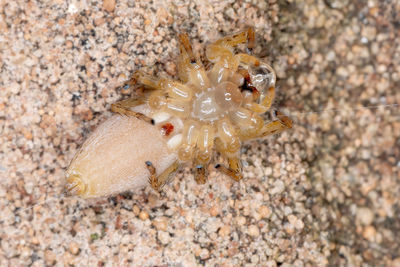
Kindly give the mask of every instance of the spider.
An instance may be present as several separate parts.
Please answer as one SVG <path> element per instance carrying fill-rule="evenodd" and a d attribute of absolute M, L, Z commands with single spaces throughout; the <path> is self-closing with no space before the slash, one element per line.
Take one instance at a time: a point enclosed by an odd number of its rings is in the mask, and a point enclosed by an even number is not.
<path fill-rule="evenodd" d="M 212 162 L 215 152 L 219 152 L 228 164 L 216 164 L 215 168 L 237 181 L 243 178 L 240 157 L 240 149 L 243 142 L 264 137 L 281 132 L 292 127 L 292 119 L 276 111 L 273 121 L 265 121 L 261 115 L 270 110 L 275 94 L 276 75 L 272 67 L 249 53 L 236 52 L 238 44 L 246 44 L 249 51 L 254 47 L 255 35 L 253 27 L 244 31 L 218 40 L 205 48 L 206 65 L 194 53 L 187 34 L 179 34 L 180 50 L 177 66 L 179 80 L 150 76 L 138 70 L 124 86 L 142 89 L 138 96 L 112 104 L 111 110 L 119 115 L 123 115 L 125 119 L 110 118 L 116 122 L 107 122 L 92 134 L 72 161 L 67 171 L 67 183 L 66 188 L 69 193 L 90 197 L 114 194 L 144 184 L 143 181 L 148 180 L 152 188 L 158 191 L 173 174 L 181 163 L 191 163 L 196 183 L 206 184 L 208 167 Z M 124 151 L 129 142 L 123 139 L 129 134 L 134 141 L 141 140 L 137 145 L 131 145 L 131 151 Z M 107 148 L 120 147 L 121 152 L 115 150 L 106 158 Z M 121 165 L 120 161 L 132 162 L 132 157 L 136 157 L 131 166 Z M 103 165 L 99 170 L 94 170 L 99 163 Z M 125 128 L 134 129 L 128 132 Z M 128 173 L 133 170 L 133 174 Z"/>

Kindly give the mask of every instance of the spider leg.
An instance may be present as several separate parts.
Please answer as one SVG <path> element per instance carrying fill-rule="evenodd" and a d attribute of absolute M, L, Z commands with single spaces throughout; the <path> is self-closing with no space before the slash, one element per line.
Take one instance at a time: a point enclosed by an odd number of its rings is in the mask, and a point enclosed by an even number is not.
<path fill-rule="evenodd" d="M 198 184 L 205 184 L 207 179 L 207 177 L 206 166 L 202 165 L 203 164 L 199 164 L 195 167 L 194 168 L 194 174 L 195 180 L 197 183 Z"/>
<path fill-rule="evenodd" d="M 215 167 L 218 170 L 232 178 L 232 179 L 236 181 L 240 181 L 243 177 L 242 172 L 242 166 L 239 157 L 232 157 L 228 159 L 229 168 L 221 164 L 216 164 Z"/>
<path fill-rule="evenodd" d="M 260 66 L 261 62 L 257 57 L 247 54 L 243 53 L 239 53 L 235 55 L 235 58 L 246 65 L 252 65 L 256 67 Z"/>
<path fill-rule="evenodd" d="M 193 50 L 188 37 L 187 33 L 183 33 L 178 35 L 181 47 L 181 55 L 185 60 L 186 61 L 193 64 L 196 63 L 196 58 L 194 55 Z"/>
<path fill-rule="evenodd" d="M 200 60 L 195 56 L 187 34 L 183 33 L 179 35 L 180 49 L 180 55 L 178 58 L 177 64 L 178 74 L 180 79 L 183 83 L 187 83 L 189 81 L 194 85 L 199 88 L 204 87 L 208 88 L 209 84 L 209 80 L 205 69 Z"/>
<path fill-rule="evenodd" d="M 277 112 L 278 120 L 273 121 L 268 123 L 264 125 L 260 133 L 259 137 L 264 137 L 272 134 L 276 134 L 281 132 L 287 129 L 291 129 L 292 127 L 292 120 L 288 117 L 279 112 Z"/>
<path fill-rule="evenodd" d="M 211 74 L 211 79 L 215 82 L 219 83 L 225 81 L 237 71 L 240 62 L 245 60 L 253 62 L 258 66 L 259 64 L 259 60 L 246 54 L 242 53 L 238 55 L 234 55 L 233 47 L 237 46 L 238 44 L 247 42 L 248 48 L 252 48 L 254 45 L 254 31 L 252 27 L 246 30 L 232 36 L 225 37 L 218 40 L 212 44 L 207 46 L 206 51 L 206 56 L 209 61 L 215 63 L 212 69 Z"/>
<path fill-rule="evenodd" d="M 145 103 L 143 102 L 145 101 L 132 98 L 128 98 L 130 99 L 123 100 L 115 103 L 111 105 L 111 110 L 112 112 L 117 113 L 123 115 L 135 117 L 139 119 L 154 125 L 154 120 L 147 116 L 141 113 L 137 112 L 131 110 L 132 107 L 138 106 Z"/>
<path fill-rule="evenodd" d="M 255 39 L 255 34 L 254 29 L 253 27 L 249 27 L 248 29 L 233 35 L 222 38 L 218 40 L 213 44 L 217 45 L 228 46 L 233 47 L 238 45 L 239 44 L 247 42 L 247 45 L 250 50 L 254 47 Z"/>
<path fill-rule="evenodd" d="M 251 110 L 255 112 L 260 114 L 264 113 L 270 109 L 274 99 L 275 95 L 275 87 L 271 86 L 261 95 L 261 99 L 260 103 L 252 102 L 248 103 L 246 106 Z"/>
<path fill-rule="evenodd" d="M 178 161 L 176 161 L 172 164 L 163 172 L 159 175 L 157 177 L 156 173 L 156 169 L 152 163 L 151 161 L 146 161 L 145 164 L 150 173 L 149 182 L 151 186 L 155 191 L 159 191 L 171 178 L 172 176 L 178 168 Z"/>
<path fill-rule="evenodd" d="M 187 102 L 191 100 L 194 94 L 192 88 L 184 84 L 174 80 L 170 79 L 161 79 L 160 82 L 160 87 L 164 89 L 168 94 L 168 96 L 179 100 L 185 102 Z"/>
<path fill-rule="evenodd" d="M 156 78 L 141 71 L 136 71 L 132 76 L 129 82 L 127 83 L 134 84 L 141 84 L 145 86 L 147 90 L 148 89 L 158 90 L 162 89 L 161 84 L 161 82 L 159 82 L 163 79 L 156 79 Z"/>

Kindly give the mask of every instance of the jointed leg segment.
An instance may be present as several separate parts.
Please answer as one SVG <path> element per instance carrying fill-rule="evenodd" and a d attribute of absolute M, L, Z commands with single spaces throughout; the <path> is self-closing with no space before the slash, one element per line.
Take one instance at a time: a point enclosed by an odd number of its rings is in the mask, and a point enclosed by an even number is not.
<path fill-rule="evenodd" d="M 170 166 L 162 173 L 158 176 L 156 174 L 156 169 L 152 163 L 153 162 L 147 161 L 146 160 L 145 164 L 150 173 L 149 182 L 151 186 L 155 191 L 159 191 L 170 179 L 174 173 L 178 168 L 178 162 L 176 161 Z"/>
<path fill-rule="evenodd" d="M 260 137 L 264 137 L 273 134 L 279 133 L 287 129 L 293 128 L 292 127 L 292 120 L 288 117 L 279 112 L 277 112 L 277 114 L 278 120 L 273 121 L 264 125 L 261 132 Z"/>
<path fill-rule="evenodd" d="M 229 167 L 227 167 L 221 164 L 216 164 L 215 167 L 218 170 L 232 178 L 232 179 L 236 181 L 240 181 L 243 177 L 242 172 L 242 168 L 241 163 L 239 157 L 231 157 L 233 158 L 228 158 Z"/>
<path fill-rule="evenodd" d="M 179 39 L 181 46 L 181 56 L 188 60 L 189 62 L 193 64 L 196 63 L 196 59 L 194 55 L 193 50 L 191 45 L 187 34 L 185 33 L 181 33 L 183 34 L 179 34 Z"/>
<path fill-rule="evenodd" d="M 206 180 L 206 170 L 204 166 L 202 165 L 197 165 L 195 168 L 195 180 L 197 183 L 198 184 L 205 184 Z"/>
<path fill-rule="evenodd" d="M 111 105 L 111 111 L 122 115 L 131 116 L 135 117 L 151 124 L 154 125 L 154 120 L 141 113 L 137 112 L 131 110 L 131 108 L 142 104 L 145 103 L 141 100 L 139 100 L 132 98 L 124 100 L 115 103 Z"/>
<path fill-rule="evenodd" d="M 218 45 L 229 46 L 233 47 L 239 45 L 237 44 L 245 43 L 247 40 L 248 44 L 247 45 L 250 50 L 254 47 L 255 36 L 254 29 L 251 27 L 246 30 L 236 34 L 232 36 L 228 36 L 220 39 L 213 44 Z"/>

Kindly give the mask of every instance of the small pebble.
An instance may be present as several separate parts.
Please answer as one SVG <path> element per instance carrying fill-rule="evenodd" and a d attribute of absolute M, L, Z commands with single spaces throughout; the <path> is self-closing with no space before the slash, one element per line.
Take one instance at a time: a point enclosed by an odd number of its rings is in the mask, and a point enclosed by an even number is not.
<path fill-rule="evenodd" d="M 275 181 L 273 189 L 271 190 L 271 194 L 276 195 L 274 194 L 279 194 L 283 192 L 285 188 L 284 182 L 281 180 L 279 179 Z"/>
<path fill-rule="evenodd" d="M 47 249 L 44 254 L 45 259 L 47 264 L 49 265 L 53 265 L 56 261 L 56 254 L 52 251 L 51 250 Z"/>
<path fill-rule="evenodd" d="M 376 233 L 376 229 L 372 226 L 366 226 L 364 229 L 363 233 L 363 237 L 368 240 L 372 242 L 375 240 Z"/>
<path fill-rule="evenodd" d="M 73 255 L 77 255 L 79 251 L 79 247 L 77 243 L 75 242 L 71 242 L 69 245 L 69 250 Z"/>
<path fill-rule="evenodd" d="M 153 225 L 155 226 L 157 230 L 166 231 L 167 229 L 167 221 L 166 217 L 163 217 L 159 218 L 153 221 Z"/>
<path fill-rule="evenodd" d="M 144 221 L 145 220 L 149 219 L 149 214 L 145 211 L 141 211 L 139 214 L 139 218 Z"/>
<path fill-rule="evenodd" d="M 170 237 L 169 233 L 168 233 L 164 231 L 158 231 L 158 238 L 163 245 L 167 245 L 170 241 Z"/>
<path fill-rule="evenodd" d="M 115 8 L 116 2 L 115 0 L 103 0 L 103 8 L 108 12 L 113 12 Z"/>
<path fill-rule="evenodd" d="M 260 206 L 258 210 L 258 212 L 262 218 L 268 218 L 271 214 L 271 209 L 270 211 L 269 207 L 265 206 Z"/>
<path fill-rule="evenodd" d="M 373 222 L 374 218 L 374 214 L 372 210 L 366 207 L 362 207 L 357 209 L 357 212 L 356 216 L 359 221 L 364 225 L 369 225 Z"/>
<path fill-rule="evenodd" d="M 137 216 L 138 216 L 140 212 L 140 208 L 136 205 L 134 205 L 132 209 L 134 215 Z"/>
<path fill-rule="evenodd" d="M 243 226 L 246 222 L 246 218 L 244 216 L 240 216 L 236 218 L 236 223 L 237 221 L 238 226 Z"/>
<path fill-rule="evenodd" d="M 208 259 L 210 256 L 210 254 L 208 250 L 204 248 L 200 251 L 200 255 L 199 255 L 202 260 Z"/>
<path fill-rule="evenodd" d="M 219 214 L 219 210 L 218 206 L 215 205 L 211 207 L 209 211 L 211 216 L 215 217 L 216 216 Z"/>
<path fill-rule="evenodd" d="M 250 225 L 248 230 L 248 234 L 253 237 L 258 237 L 260 233 L 259 228 L 255 225 Z"/>
<path fill-rule="evenodd" d="M 229 235 L 231 230 L 231 227 L 229 225 L 225 225 L 223 226 L 219 229 L 218 233 L 221 237 L 225 237 Z"/>

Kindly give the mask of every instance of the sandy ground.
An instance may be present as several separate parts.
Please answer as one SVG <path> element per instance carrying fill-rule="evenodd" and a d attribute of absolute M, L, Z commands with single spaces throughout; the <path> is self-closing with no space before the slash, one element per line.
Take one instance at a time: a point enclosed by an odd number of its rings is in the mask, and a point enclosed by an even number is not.
<path fill-rule="evenodd" d="M 275 266 L 292 264 L 296 266 L 361 266 L 374 265 L 400 266 L 400 107 L 400 5 L 398 1 L 359 0 L 255 1 L 113 1 L 0 1 L 0 265 L 5 266 L 127 266 Z M 277 70 L 279 90 L 275 106 L 291 116 L 295 124 L 292 130 L 265 140 L 253 142 L 243 147 L 244 178 L 239 184 L 218 173 L 212 172 L 206 185 L 197 185 L 187 169 L 179 173 L 161 196 L 148 188 L 111 198 L 94 201 L 62 197 L 64 172 L 78 147 L 93 129 L 110 115 L 110 104 L 130 94 L 118 88 L 134 71 L 140 69 L 172 76 L 176 74 L 177 32 L 187 31 L 196 50 L 219 37 L 244 29 L 248 25 L 255 26 L 258 44 L 255 51 Z"/>

